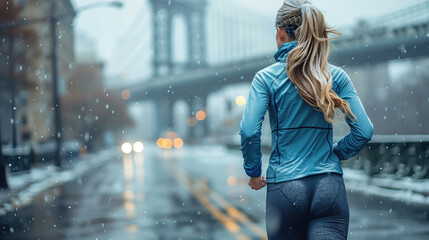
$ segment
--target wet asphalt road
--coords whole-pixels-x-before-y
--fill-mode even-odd
[[[117,239],[121,240],[130,239],[263,239],[265,235],[265,189],[261,191],[251,190],[247,185],[247,178],[243,172],[240,152],[219,146],[194,146],[172,151],[157,149],[154,145],[146,144],[145,152],[141,154],[112,156],[106,165],[75,181],[45,192],[31,205],[0,217],[1,239]],[[429,240],[429,207],[417,207],[357,193],[348,192],[348,196],[351,213],[349,239]]]

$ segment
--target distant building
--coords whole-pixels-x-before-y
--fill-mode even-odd
[[[103,72],[104,64],[98,59],[95,42],[89,36],[84,33],[80,33],[75,36],[75,64],[69,77],[67,80],[67,93],[62,97],[63,111],[63,124],[64,130],[63,132],[64,138],[78,139],[86,144],[89,140],[89,129],[91,128],[94,116],[91,107],[90,107],[92,100],[96,98],[93,94],[98,90],[104,90],[104,85],[103,83],[104,79]]]
[[[18,143],[29,141],[41,142],[54,137],[54,118],[52,86],[53,86],[51,56],[52,50],[50,22],[41,22],[24,27],[33,34],[30,40],[16,33],[12,38],[3,39],[1,50],[2,54],[11,55],[5,48],[13,44],[14,69],[13,80],[16,86],[16,93],[15,97],[17,109],[16,119],[18,129],[17,133]],[[66,92],[67,80],[74,65],[74,35],[73,22],[75,13],[70,0],[57,1],[43,0],[36,1],[30,0],[13,0],[14,4],[20,7],[20,12],[17,19],[36,19],[51,16],[51,3],[55,3],[56,14],[68,14],[57,22],[57,43],[59,87],[61,95]],[[3,142],[12,142],[11,117],[10,92],[6,82],[2,80],[0,83],[2,92],[0,102]],[[3,56],[0,60],[0,76],[8,76],[9,62]],[[19,33],[23,27],[15,31]]]
[[[119,135],[123,129],[133,126],[133,122],[129,115],[128,109],[125,102],[107,89],[104,85],[104,81],[103,70],[104,64],[94,58],[92,63],[89,58],[85,58],[85,62],[78,62],[73,69],[72,73],[68,81],[67,93],[62,96],[63,124],[63,136],[67,139],[76,139],[83,143],[85,148],[90,151],[102,146],[110,145],[115,143],[115,136]]]

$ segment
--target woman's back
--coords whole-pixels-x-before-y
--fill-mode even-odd
[[[272,151],[266,177],[268,182],[272,183],[296,179],[311,175],[327,172],[343,173],[339,161],[345,159],[345,155],[355,155],[348,150],[344,153],[334,152],[333,141],[333,126],[325,120],[323,113],[314,109],[301,98],[296,87],[288,77],[286,69],[286,62],[288,54],[296,46],[297,42],[291,42],[283,45],[276,56],[276,63],[258,72],[253,80],[248,104],[241,123],[242,147],[245,160],[245,169],[250,173],[254,172],[254,166],[261,168],[251,160],[261,151],[258,146],[260,131],[258,124],[262,122],[265,109],[269,111],[270,122],[272,134]],[[340,68],[330,65],[330,70],[332,78],[332,88],[340,97],[349,99],[353,104],[353,109],[357,119],[356,122],[347,121],[357,129],[352,129],[352,133],[356,135],[357,142],[348,147],[356,148],[367,143],[372,135],[372,125],[367,116],[352,84],[346,73]]]

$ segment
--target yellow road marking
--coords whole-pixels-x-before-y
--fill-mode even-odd
[[[182,185],[190,191],[196,198],[210,213],[213,216],[221,223],[222,223],[227,230],[234,235],[236,239],[243,240],[250,240],[250,238],[240,232],[241,230],[239,225],[235,222],[233,218],[229,217],[223,213],[213,205],[210,202],[203,194],[195,189],[193,185],[193,179],[188,176],[182,169],[177,166],[173,166],[167,159],[168,166],[170,171]]]
[[[255,233],[262,239],[268,239],[265,230],[253,222],[251,220],[248,216],[236,208],[232,205],[220,195],[214,191],[210,191],[210,196],[220,205],[225,209],[226,209],[229,215],[235,219],[245,224]]]
[[[196,189],[195,188],[193,183],[195,182],[194,178],[189,174],[182,168],[176,165],[171,164],[167,159],[166,161],[170,170],[173,174],[198,200],[214,217],[224,225],[227,230],[234,234],[236,238],[241,239],[250,239],[244,235],[236,235],[236,233],[240,231],[240,227],[234,220],[241,222],[245,225],[256,234],[259,238],[264,240],[268,239],[265,230],[253,222],[247,215],[236,208],[226,200],[222,196],[205,186],[204,192],[208,193],[211,198],[226,210],[229,216],[223,214],[220,210],[210,203],[210,202],[204,194]]]

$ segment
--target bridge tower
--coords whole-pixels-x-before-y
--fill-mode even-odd
[[[190,70],[207,66],[206,43],[206,12],[207,0],[150,0],[152,8],[153,19],[152,23],[153,35],[153,49],[154,53],[152,61],[154,77],[171,76],[178,73],[174,70],[181,66],[184,70]],[[179,99],[172,94],[165,94],[158,97],[154,102],[156,107],[157,125],[157,138],[162,132],[174,130],[173,109],[174,102]],[[186,26],[185,39],[188,45],[187,52],[187,62],[180,64],[173,62],[173,49],[175,41],[173,34],[173,18],[178,15],[183,17]],[[187,137],[193,137],[194,133],[193,129],[189,129],[191,134]],[[193,96],[186,96],[189,101]],[[190,106],[191,112],[194,110]],[[203,127],[204,131],[208,128]]]
[[[173,71],[174,65],[172,58],[173,53],[172,48],[174,41],[172,38],[173,26],[172,20],[175,15],[181,14],[185,19],[186,23],[188,47],[188,61],[186,64],[185,68],[196,68],[206,66],[206,39],[205,28],[206,10],[207,0],[150,0],[152,6],[153,18],[153,45],[154,53],[153,62],[154,76],[167,75],[171,75]]]

